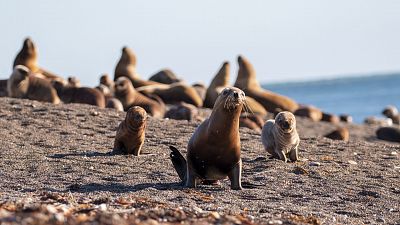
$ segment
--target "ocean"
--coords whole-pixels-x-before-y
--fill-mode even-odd
[[[393,105],[400,109],[400,74],[394,74],[390,75],[382,75],[359,77],[353,77],[333,79],[302,82],[295,82],[271,84],[262,85],[264,88],[292,98],[299,103],[313,105],[327,112],[338,114],[348,114],[352,116],[355,123],[362,123],[366,117],[371,116],[384,117],[381,113],[384,107],[388,105]]]

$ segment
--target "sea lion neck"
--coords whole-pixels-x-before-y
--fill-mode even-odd
[[[214,109],[208,120],[209,120],[208,127],[208,134],[218,134],[218,138],[220,138],[222,134],[223,135],[238,134],[239,130],[239,120],[241,109],[241,107],[240,107],[234,111],[228,112],[230,111],[226,110],[222,107],[221,107],[217,109]]]

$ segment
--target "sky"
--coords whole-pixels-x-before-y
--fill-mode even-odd
[[[246,1],[224,0],[186,1],[182,0],[158,1],[153,0],[139,1],[59,0],[25,1],[24,0],[0,1],[0,79],[7,79],[11,73],[13,60],[20,49],[25,37],[31,37],[39,48],[39,65],[64,77],[77,76],[85,86],[96,86],[101,73],[108,73],[113,76],[114,68],[120,57],[122,46],[128,46],[137,54],[137,70],[144,79],[164,68],[170,68],[180,77],[190,83],[201,81],[208,84],[226,59],[231,62],[231,82],[233,83],[237,73],[237,55],[242,54],[252,62],[257,72],[257,77],[261,83],[331,78],[338,76],[366,75],[396,72],[400,71],[400,0],[337,0],[333,1],[321,0],[281,0],[277,1],[261,0]]]

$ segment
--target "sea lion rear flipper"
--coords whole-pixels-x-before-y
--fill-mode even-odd
[[[179,150],[172,146],[169,146],[170,150],[171,150],[170,157],[174,167],[179,176],[182,181],[185,181],[186,175],[186,160],[183,156],[179,151]]]

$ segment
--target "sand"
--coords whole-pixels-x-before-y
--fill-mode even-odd
[[[199,122],[149,119],[146,132],[146,140],[140,157],[111,154],[116,128],[120,121],[124,119],[125,113],[78,104],[54,105],[27,100],[0,98],[0,145],[0,223],[7,224],[78,224],[82,223],[93,224],[177,223],[278,224],[374,224],[379,223],[400,224],[400,144],[380,141],[375,138],[376,126],[350,125],[351,140],[347,142],[330,140],[321,136],[336,128],[331,124],[298,118],[298,129],[301,139],[299,151],[302,162],[287,163],[269,158],[262,146],[259,134],[246,128],[241,128],[243,170],[242,179],[244,190],[240,191],[229,190],[229,181],[223,181],[220,186],[201,185],[195,189],[186,189],[182,187],[169,159],[169,145],[174,145],[184,153],[188,140]],[[206,115],[210,110],[202,110]]]

